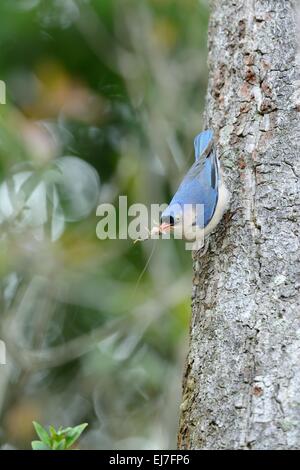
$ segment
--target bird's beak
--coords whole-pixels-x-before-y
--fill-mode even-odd
[[[159,227],[159,233],[163,234],[164,233],[170,232],[172,227],[173,227],[172,224],[162,223]]]

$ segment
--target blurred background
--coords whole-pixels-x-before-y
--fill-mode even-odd
[[[127,195],[129,204],[137,202],[147,204],[168,202],[180,179],[193,160],[193,138],[202,128],[202,116],[207,76],[206,57],[208,2],[203,0],[89,0],[1,0],[0,61],[0,79],[6,83],[6,104],[0,104],[0,272],[1,284],[0,339],[6,342],[7,352],[6,365],[0,365],[0,444],[2,449],[29,448],[34,435],[32,419],[45,425],[70,426],[85,422],[90,424],[80,440],[81,449],[175,449],[183,367],[187,349],[192,271],[191,254],[180,240],[151,240],[133,245],[132,240],[98,240],[96,236],[96,205],[109,202],[117,206],[119,195]],[[137,282],[155,244],[155,249],[143,277]]]

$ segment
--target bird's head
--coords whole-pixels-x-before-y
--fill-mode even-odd
[[[175,238],[193,239],[195,238],[195,234],[196,218],[197,216],[195,208],[192,204],[172,203],[165,209],[161,215],[160,221],[159,232],[162,234],[173,233]]]

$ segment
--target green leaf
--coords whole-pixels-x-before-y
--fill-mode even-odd
[[[33,420],[33,424],[36,432],[43,443],[50,447],[51,445],[51,441],[47,431],[38,423],[34,421]]]
[[[66,439],[62,439],[62,440],[54,442],[52,448],[54,450],[65,450],[66,448]]]
[[[55,438],[57,436],[55,428],[51,425],[49,426],[49,430],[51,438]]]
[[[64,436],[68,434],[71,430],[72,431],[73,428],[72,427],[68,427],[66,428],[61,428],[59,432],[59,435],[64,435]]]
[[[74,427],[70,427],[62,428],[61,425],[57,431],[53,426],[49,426],[49,430],[50,436],[48,433],[39,423],[33,422],[36,431],[41,440],[42,441],[32,441],[32,448],[35,450],[65,450],[71,447],[80,436],[88,424],[84,423]]]
[[[66,444],[67,448],[71,447],[74,443],[80,436],[84,430],[88,425],[87,423],[83,423],[73,428],[70,428],[66,435]]]
[[[32,441],[31,444],[33,450],[50,450],[50,448],[45,444],[41,441]]]

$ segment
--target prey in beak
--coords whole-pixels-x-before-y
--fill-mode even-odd
[[[138,242],[139,241],[143,241],[153,237],[156,237],[160,235],[170,233],[174,228],[174,218],[171,216],[162,216],[160,221],[160,225],[155,225],[150,232],[148,229],[148,237],[147,237],[143,239],[139,238],[135,240],[134,239],[134,244]]]
[[[159,232],[160,234],[164,234],[172,231],[174,227],[174,218],[171,216],[165,216],[161,218],[161,223],[159,226]]]

